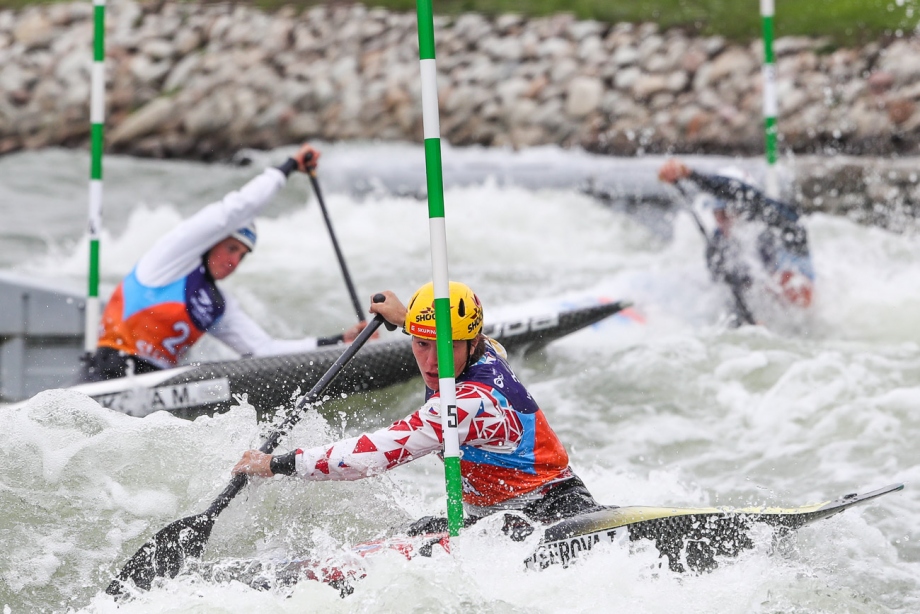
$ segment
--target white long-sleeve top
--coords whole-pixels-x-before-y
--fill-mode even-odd
[[[207,206],[180,224],[160,239],[139,261],[134,274],[142,285],[155,288],[168,285],[188,275],[201,264],[203,255],[213,246],[254,219],[286,183],[286,175],[278,168],[267,168],[263,173],[251,180],[240,189],[229,193],[220,200]],[[207,331],[242,355],[264,356],[313,350],[318,345],[315,337],[292,340],[274,339],[244,312],[237,301],[222,289],[226,304],[224,315]]]

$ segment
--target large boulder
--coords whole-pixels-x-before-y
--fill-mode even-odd
[[[107,139],[111,145],[116,146],[136,139],[156,131],[171,120],[175,121],[177,112],[175,100],[165,97],[161,97],[150,102],[130,115],[110,132]]]
[[[596,78],[583,76],[572,79],[567,89],[566,95],[565,110],[568,115],[575,118],[584,117],[598,110],[604,93],[604,86],[602,81]]]

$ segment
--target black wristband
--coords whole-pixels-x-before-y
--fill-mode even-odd
[[[295,450],[285,454],[273,456],[270,462],[270,468],[273,474],[290,476],[294,474],[296,470],[296,456],[297,450]]]
[[[292,158],[288,158],[285,162],[275,168],[283,172],[286,177],[290,175],[293,171],[298,169],[298,165],[297,161]]]
[[[342,334],[328,337],[321,337],[317,338],[317,346],[321,346],[336,345],[344,342],[344,335]]]

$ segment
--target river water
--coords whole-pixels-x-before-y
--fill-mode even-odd
[[[501,177],[447,184],[446,199],[451,276],[473,285],[485,304],[487,318],[601,298],[634,300],[635,309],[513,363],[569,450],[573,465],[600,502],[624,505],[710,506],[801,505],[903,481],[907,489],[808,527],[775,550],[766,535],[755,535],[756,548],[704,575],[671,573],[648,545],[612,546],[568,569],[526,572],[521,563],[534,544],[508,542],[482,530],[455,540],[454,554],[406,561],[394,554],[368,561],[367,576],[346,599],[327,586],[305,581],[290,590],[257,591],[237,582],[209,582],[189,573],[118,605],[101,591],[143,541],[178,517],[202,511],[227,482],[229,467],[261,437],[254,409],[243,401],[229,413],[188,422],[161,412],[140,420],[112,412],[71,391],[49,390],[20,405],[0,407],[0,606],[3,612],[541,612],[917,612],[920,600],[920,450],[920,245],[915,234],[896,234],[816,214],[806,219],[819,281],[811,316],[734,329],[725,325],[726,291],[708,280],[701,237],[687,213],[636,213],[602,204],[548,178],[558,168],[570,174],[602,164],[651,185],[658,160],[618,161],[545,148],[536,154],[546,171],[518,184]],[[433,456],[363,482],[308,484],[279,478],[254,485],[219,518],[204,557],[209,561],[308,553],[328,557],[410,519],[443,511],[443,472]],[[417,146],[353,145],[328,146],[319,177],[354,280],[362,296],[387,287],[404,296],[429,278],[427,211],[415,178],[402,178],[401,197],[384,188],[401,162],[423,160]],[[277,337],[333,333],[354,318],[320,214],[304,177],[295,177],[259,222],[260,246],[226,284],[252,315]],[[52,150],[0,158],[0,268],[80,291],[85,274],[86,154]],[[235,187],[287,152],[258,154],[250,168],[110,157],[106,163],[106,208],[102,255],[103,291],[107,294],[153,241],[183,217]],[[288,445],[312,445],[404,416],[422,401],[419,380],[393,389],[331,402],[298,426]],[[446,151],[444,163],[482,159],[481,172],[513,166],[523,153]],[[199,358],[228,356],[228,350],[208,342],[196,351]]]

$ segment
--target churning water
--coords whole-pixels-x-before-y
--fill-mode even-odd
[[[162,413],[139,419],[111,412],[77,393],[51,389],[20,405],[0,407],[0,609],[15,614],[45,611],[134,612],[708,612],[917,612],[920,606],[920,316],[920,243],[915,235],[899,235],[821,214],[806,218],[818,280],[814,311],[807,320],[733,329],[725,326],[727,292],[710,281],[703,261],[703,241],[687,213],[660,214],[658,223],[599,203],[573,189],[492,179],[447,187],[446,198],[451,277],[473,285],[493,318],[602,297],[635,301],[635,311],[576,334],[514,364],[569,450],[573,465],[600,502],[624,505],[801,505],[903,481],[906,490],[807,527],[776,551],[766,535],[755,535],[756,548],[704,575],[671,573],[651,546],[610,547],[568,568],[526,573],[521,563],[533,547],[476,531],[456,540],[453,554],[406,561],[394,554],[367,561],[367,576],[346,599],[326,585],[304,581],[292,589],[265,591],[185,574],[121,604],[101,592],[140,544],[174,519],[203,510],[226,483],[230,467],[261,435],[254,409],[243,402],[227,414],[187,421]],[[279,478],[254,485],[219,518],[204,557],[209,561],[287,554],[329,556],[418,516],[443,513],[443,473],[433,456],[363,482],[307,484]],[[335,333],[355,318],[325,229],[305,178],[296,176],[259,221],[260,246],[226,284],[252,315],[277,337]],[[363,296],[388,287],[404,297],[431,277],[425,202],[383,190],[395,160],[422,157],[414,146],[354,145],[328,147],[318,175],[355,283]],[[47,150],[0,159],[1,267],[78,290],[84,286],[87,155]],[[153,241],[182,218],[259,172],[249,168],[113,158],[106,162],[106,229],[102,250],[103,291],[108,293]],[[299,425],[288,444],[311,445],[386,423],[411,412],[422,401],[421,381],[331,402]],[[577,168],[588,156],[551,149],[539,153],[546,168]],[[655,160],[621,162],[627,172],[654,181]],[[213,342],[195,351],[198,358],[228,355]],[[257,156],[257,165],[280,162],[287,151]],[[494,161],[513,161],[512,152],[480,152]],[[365,180],[362,190],[351,189],[356,172]]]

